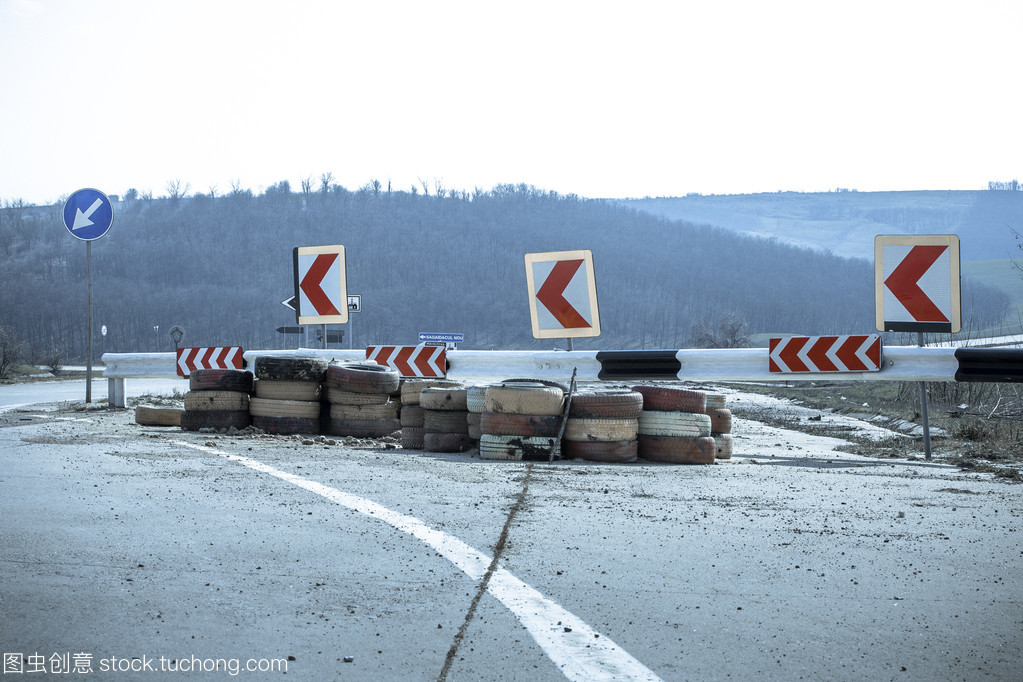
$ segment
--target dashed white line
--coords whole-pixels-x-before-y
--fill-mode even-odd
[[[498,569],[491,578],[487,591],[509,609],[548,656],[568,679],[583,682],[595,680],[638,680],[655,681],[661,679],[609,638],[596,631],[576,616],[506,570]],[[278,469],[253,459],[208,447],[181,441],[173,441],[178,445],[218,455],[257,471],[276,477],[359,513],[378,519],[422,541],[451,562],[473,580],[478,581],[484,576],[491,561],[490,557],[453,536],[428,526],[418,518],[397,512],[370,500]]]

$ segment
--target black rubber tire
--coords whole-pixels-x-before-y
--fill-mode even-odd
[[[463,387],[426,387],[421,390],[419,397],[419,405],[428,410],[468,411],[467,402],[467,389]]]
[[[538,383],[548,387],[560,388],[563,393],[567,393],[569,389],[568,386],[559,382],[549,380],[533,378],[517,378],[515,379],[507,379],[501,380],[501,384],[523,383],[527,384],[534,383]]]
[[[320,433],[320,418],[296,417],[252,416],[252,425],[267,433],[280,435],[299,434],[315,435]]]
[[[184,397],[184,408],[188,411],[226,411],[249,410],[250,398],[249,393],[245,392],[210,390],[188,391]]]
[[[652,411],[706,413],[706,393],[701,391],[661,386],[648,386],[640,385],[632,387],[632,390],[641,393],[643,397],[643,410]]]
[[[653,436],[640,434],[638,440],[638,457],[646,461],[681,464],[713,464],[715,459],[715,443],[712,437],[660,436]]]
[[[562,440],[562,456],[566,459],[578,459],[590,461],[614,463],[624,463],[637,461],[638,455],[638,444],[637,440],[619,441],[599,441],[583,442]]]
[[[635,391],[623,390],[619,391],[584,391],[573,394],[570,409],[570,417],[608,419],[608,418],[633,419],[638,418],[643,409],[643,395]]]
[[[189,377],[189,389],[193,391],[200,390],[215,390],[253,393],[253,373],[245,370],[227,369],[198,369],[190,372]]]
[[[440,434],[444,433],[457,434],[468,434],[468,428],[467,411],[433,410],[424,408],[424,430],[426,434]]]
[[[481,459],[496,460],[529,461],[548,461],[553,447],[553,459],[560,459],[560,442],[554,437],[527,437],[507,435],[495,435],[483,433],[479,442],[479,451]]]
[[[421,392],[424,388],[431,387],[459,387],[463,384],[457,381],[442,379],[407,379],[402,383],[400,388],[401,402],[406,405],[413,404],[419,404],[419,400]]]
[[[424,439],[425,435],[423,427],[402,427],[401,434],[401,443],[403,449],[412,450],[423,450],[424,446]]]
[[[255,397],[267,399],[282,400],[315,401],[321,401],[321,383],[308,381],[272,380],[262,379],[254,383],[254,391]]]
[[[423,450],[429,452],[463,452],[472,449],[476,443],[466,434],[460,433],[433,433],[425,432],[423,440]]]
[[[382,365],[365,363],[331,363],[327,369],[326,376],[326,382],[329,387],[349,392],[391,394],[398,390],[401,383],[399,371],[390,369]]]
[[[323,394],[327,401],[333,404],[356,405],[382,404],[392,400],[392,394],[376,393],[363,393],[344,391],[325,384]]]
[[[400,405],[395,402],[366,405],[356,405],[330,404],[329,413],[331,419],[365,421],[385,420],[398,419]]]
[[[308,358],[288,356],[261,356],[256,359],[255,375],[256,379],[324,382],[326,375],[327,361],[316,358]]]
[[[558,416],[542,415],[527,415],[493,412],[483,412],[480,419],[480,429],[483,434],[532,437],[557,437],[560,430],[562,417]]]
[[[485,396],[485,411],[517,414],[554,416],[563,414],[564,394],[559,388],[544,386],[531,386],[524,383],[514,384],[497,385],[488,387]]]
[[[363,420],[348,420],[330,419],[327,432],[333,435],[366,438],[374,438],[387,436],[402,429],[399,419]]]
[[[402,405],[399,416],[403,431],[405,427],[423,427],[425,422],[425,411],[420,405]]]
[[[635,440],[638,434],[638,419],[601,419],[574,417],[567,420],[564,432],[563,439],[568,441],[585,442],[599,441],[614,442]]]
[[[228,430],[232,427],[240,430],[246,428],[252,423],[250,413],[246,410],[229,410],[225,411],[182,411],[180,422],[182,430],[189,431],[197,431],[203,428],[222,429]]]
[[[715,444],[715,458],[723,460],[731,459],[733,452],[733,436],[729,434],[717,434],[713,436]]]

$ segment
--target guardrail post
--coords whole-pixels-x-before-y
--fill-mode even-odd
[[[108,378],[108,406],[122,408],[126,407],[125,400],[125,378]]]

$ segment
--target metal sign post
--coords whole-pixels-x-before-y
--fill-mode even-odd
[[[62,213],[63,221],[66,228],[73,237],[86,242],[87,306],[87,325],[86,392],[85,403],[92,403],[92,398],[93,318],[91,259],[91,245],[93,241],[105,235],[112,223],[113,215],[111,201],[102,191],[86,188],[75,191],[66,201]]]

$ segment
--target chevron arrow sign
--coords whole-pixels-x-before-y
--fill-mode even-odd
[[[189,376],[191,371],[199,369],[242,369],[244,364],[242,347],[234,346],[230,347],[207,347],[181,348],[177,349],[177,375],[185,377]]]
[[[957,235],[878,235],[875,239],[875,276],[876,326],[879,331],[958,332],[961,326],[961,307],[959,239]]]
[[[592,255],[589,250],[568,251],[526,254],[525,259],[531,318],[534,338],[563,338],[600,336],[600,327]]]
[[[397,370],[402,377],[407,378],[425,377],[430,378],[443,378],[446,374],[446,355],[444,346],[420,344],[415,346],[368,346],[366,350],[367,360]]]
[[[348,322],[349,311],[346,278],[345,246],[340,245],[331,246],[297,247],[293,250],[295,285],[294,305],[298,324],[343,324]]]
[[[841,336],[792,337],[774,338],[769,340],[769,371],[773,373],[851,372],[873,372],[880,371],[882,364],[882,350],[881,337],[877,335],[846,335]]]

